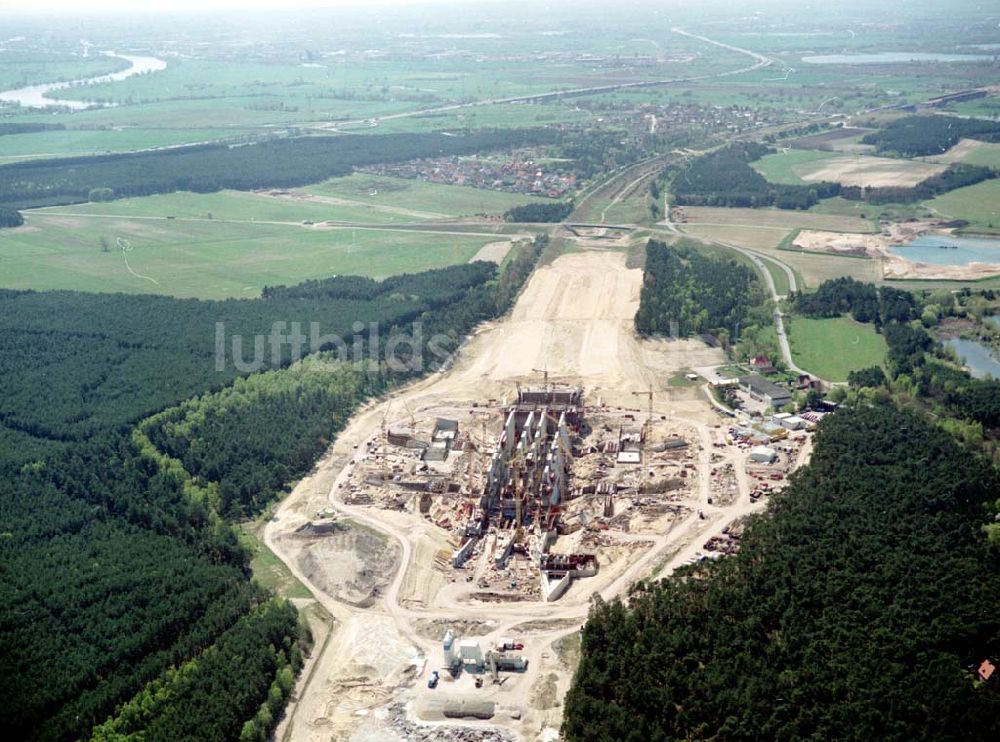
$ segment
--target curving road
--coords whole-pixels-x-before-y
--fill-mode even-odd
[[[788,369],[803,375],[808,374],[827,384],[831,383],[799,367],[793,361],[780,303],[784,296],[778,293],[773,277],[764,262],[764,258],[754,251],[733,243],[704,236],[697,236],[698,241],[711,243],[731,249],[744,255],[752,261],[762,275],[773,302],[773,317],[778,340],[783,359]],[[657,225],[663,227],[670,233],[679,236],[689,236],[670,219],[670,209],[666,194],[664,198],[665,219]],[[766,259],[771,261],[783,270],[788,278],[790,291],[794,292],[798,290],[796,278],[793,270],[786,264],[769,256]]]
[[[343,127],[370,126],[379,122],[453,111],[476,107],[514,103],[539,102],[563,98],[578,97],[632,89],[637,89],[721,78],[748,72],[773,64],[774,60],[756,52],[716,41],[675,27],[671,32],[731,51],[749,56],[755,61],[751,64],[734,70],[694,76],[583,87],[524,95],[482,99],[461,103],[455,103],[367,118],[326,123],[306,122],[296,126],[332,131],[338,131]]]

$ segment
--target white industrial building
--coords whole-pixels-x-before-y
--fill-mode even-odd
[[[751,449],[749,456],[750,461],[754,463],[771,464],[775,463],[778,458],[777,452],[772,448],[765,446],[758,446]]]

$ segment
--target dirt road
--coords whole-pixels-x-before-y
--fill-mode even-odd
[[[608,598],[622,594],[631,583],[647,574],[668,572],[696,554],[703,543],[735,518],[763,507],[749,500],[746,481],[740,481],[740,494],[730,507],[707,505],[711,443],[718,434],[715,415],[700,397],[670,389],[666,380],[679,369],[721,363],[721,354],[696,341],[642,341],[632,331],[638,302],[642,271],[626,268],[623,253],[603,251],[566,254],[535,272],[508,318],[483,326],[464,346],[450,369],[408,387],[389,400],[368,405],[353,418],[311,476],[303,480],[279,507],[265,530],[266,543],[338,621],[315,661],[315,670],[300,687],[285,730],[287,739],[397,739],[401,734],[387,719],[386,710],[392,702],[411,701],[426,691],[421,677],[427,662],[439,662],[439,637],[430,638],[417,627],[432,620],[477,621],[492,628],[482,642],[516,631],[528,641],[529,675],[514,685],[484,689],[478,696],[519,709],[518,718],[499,715],[490,722],[529,739],[558,726],[561,707],[533,705],[534,673],[544,672],[547,683],[556,678],[556,700],[568,689],[570,670],[556,661],[553,643],[574,632],[586,616],[591,591]],[[338,493],[352,466],[378,431],[388,404],[402,418],[404,408],[434,411],[437,406],[508,396],[517,382],[537,379],[539,368],[548,368],[550,380],[583,385],[589,404],[635,406],[634,390],[656,389],[655,409],[693,428],[704,446],[697,466],[701,484],[686,504],[693,514],[650,538],[652,546],[618,568],[602,572],[555,603],[484,604],[470,598],[465,583],[442,584],[431,579],[434,546],[448,546],[437,527],[417,515],[344,504]],[[308,575],[296,532],[329,507],[344,518],[387,535],[398,547],[397,564],[379,599],[363,608],[336,600]]]

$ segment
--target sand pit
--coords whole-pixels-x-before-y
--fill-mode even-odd
[[[326,520],[307,524],[281,540],[294,542],[297,566],[310,581],[326,593],[350,605],[362,607],[371,605],[388,582],[388,578],[398,557],[398,549],[388,538],[367,528],[343,521]]]
[[[888,240],[885,236],[868,234],[829,232],[812,230],[801,230],[792,243],[793,247],[804,251],[864,257],[874,257],[877,250],[888,248]]]
[[[848,186],[877,187],[909,187],[944,171],[945,165],[905,160],[866,156],[850,156],[817,162],[817,167],[802,174],[802,179],[808,182],[829,181]]]
[[[963,265],[934,265],[910,260],[892,251],[892,247],[902,245],[923,234],[949,234],[949,230],[936,228],[933,222],[916,222],[904,224],[891,225],[886,231],[878,235],[826,232],[809,230],[800,231],[791,245],[803,251],[874,259],[878,261],[883,279],[890,280],[894,279],[947,280],[966,281],[975,280],[1000,274],[1000,265],[974,262]]]
[[[911,261],[891,253],[886,255],[883,261],[883,278],[888,279],[906,279],[972,281],[994,276],[1000,274],[1000,265],[974,262],[959,266],[949,266],[935,265]]]

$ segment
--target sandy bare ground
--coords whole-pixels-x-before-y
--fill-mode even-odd
[[[368,209],[372,211],[403,216],[419,220],[425,219],[432,220],[448,219],[450,215],[438,213],[411,209],[342,198],[338,197],[317,195],[298,190],[264,190],[254,192],[263,196],[289,200],[326,204],[334,206],[347,206]]]
[[[867,220],[852,216],[772,209],[731,208],[721,207],[694,207],[684,206],[674,210],[685,217],[682,226],[729,226],[758,231],[772,231],[779,235],[783,235],[796,228],[849,232],[861,232],[871,228],[871,223]]]
[[[889,240],[882,235],[831,232],[812,230],[801,230],[792,243],[793,247],[806,251],[845,255],[853,255],[861,257],[873,257],[888,248]]]
[[[1000,144],[986,142],[970,139],[963,139],[945,153],[931,157],[925,158],[929,161],[937,163],[950,164],[964,161],[973,153],[980,150],[985,150],[1000,151]]]
[[[703,398],[666,386],[668,377],[683,368],[721,363],[721,353],[694,341],[641,341],[632,332],[642,271],[626,269],[624,254],[596,251],[564,255],[535,272],[508,318],[484,326],[466,343],[451,368],[406,388],[387,401],[373,402],[356,414],[314,471],[281,504],[265,529],[265,541],[337,621],[315,662],[315,669],[290,706],[285,740],[399,739],[405,736],[387,719],[386,710],[393,702],[409,702],[411,719],[419,717],[422,706],[444,694],[494,700],[500,709],[519,709],[517,714],[498,712],[490,724],[503,726],[526,740],[553,733],[561,722],[561,699],[570,683],[571,670],[557,662],[553,643],[574,632],[586,616],[590,594],[595,591],[611,599],[636,579],[658,568],[668,571],[694,555],[706,540],[738,516],[763,508],[763,502],[750,503],[746,480],[732,506],[708,505],[710,456],[717,419]],[[589,402],[636,407],[632,390],[658,389],[653,408],[691,426],[701,439],[704,452],[698,463],[699,485],[688,504],[693,513],[662,533],[647,536],[653,546],[575,586],[560,601],[484,604],[469,598],[474,586],[448,580],[432,565],[435,555],[450,548],[442,530],[417,514],[352,506],[339,499],[340,486],[378,432],[387,408],[393,410],[390,426],[406,417],[405,408],[436,414],[435,407],[505,397],[519,381],[537,380],[541,368],[548,368],[551,381],[583,384]],[[473,690],[468,676],[456,683],[445,677],[438,692],[426,689],[426,669],[440,663],[440,640],[427,631],[428,620],[479,622],[484,628],[483,646],[515,629],[525,639],[529,670],[502,685]],[[334,595],[346,572],[353,581],[361,565],[352,555],[311,560],[301,529],[329,507],[351,520],[387,534],[399,547],[399,565],[375,602],[350,604]],[[705,520],[693,514],[702,508]]]
[[[807,182],[830,181],[843,185],[869,187],[898,186],[912,186],[945,170],[945,165],[862,155],[860,156],[844,157],[817,163],[818,167],[804,172],[800,177]]]
[[[894,254],[887,254],[882,263],[883,278],[888,279],[908,279],[968,281],[982,279],[1000,274],[1000,265],[974,262],[961,266],[943,266],[911,261]]]
[[[488,243],[481,248],[468,262],[480,261],[493,262],[500,265],[513,247],[513,242],[509,240]]]
[[[806,230],[800,231],[792,245],[807,252],[855,256],[877,260],[883,279],[909,279],[970,281],[1000,274],[1000,264],[972,263],[962,266],[944,266],[912,261],[892,251],[892,247],[902,245],[922,234],[949,234],[949,230],[935,228],[933,222],[918,222],[891,225],[886,232],[878,235],[842,233]]]

